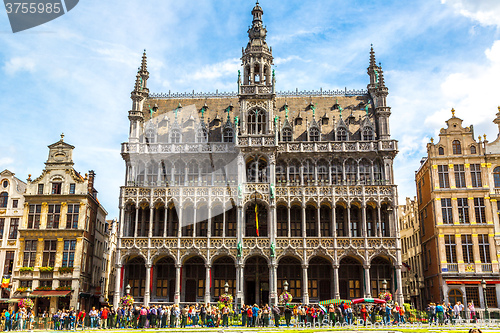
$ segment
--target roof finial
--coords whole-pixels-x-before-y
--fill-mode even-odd
[[[455,109],[453,108],[451,109],[452,117],[455,117]]]
[[[64,141],[64,133],[61,133],[61,141]]]

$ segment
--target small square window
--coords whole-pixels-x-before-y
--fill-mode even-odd
[[[54,182],[53,184],[52,182],[52,190],[51,194],[61,194],[61,191],[62,183],[58,182]]]
[[[18,200],[16,199],[17,200],[13,200],[12,207],[13,208],[18,208]]]

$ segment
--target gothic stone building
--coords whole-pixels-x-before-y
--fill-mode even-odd
[[[237,303],[276,303],[286,280],[294,302],[306,303],[335,298],[348,299],[379,294],[384,279],[401,300],[401,257],[397,217],[397,190],[393,176],[393,160],[397,152],[397,142],[390,137],[389,124],[390,109],[386,104],[387,91],[382,72],[371,49],[368,71],[370,81],[367,90],[339,91],[276,92],[272,50],[268,47],[262,19],[263,9],[258,4],[252,9],[253,21],[248,31],[249,42],[242,52],[242,75],[238,79],[236,93],[194,94],[152,94],[147,87],[148,73],[144,54],[132,95],[132,109],[129,113],[130,129],[128,142],[122,144],[122,156],[126,164],[126,179],[120,195],[120,216],[115,297],[115,306],[128,285],[136,301],[150,303],[214,302],[223,291],[226,282]]]

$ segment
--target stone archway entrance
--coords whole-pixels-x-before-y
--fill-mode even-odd
[[[262,304],[269,304],[269,274],[268,261],[263,257],[259,256],[255,256],[248,259],[245,264],[244,271],[244,285],[245,303],[250,305],[255,304],[261,305]]]

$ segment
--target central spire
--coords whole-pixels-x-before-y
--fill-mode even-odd
[[[265,85],[271,87],[273,83],[272,68],[273,62],[272,49],[269,48],[265,40],[266,39],[267,31],[263,24],[262,17],[263,11],[257,0],[256,4],[252,10],[252,17],[253,15],[252,25],[248,30],[249,41],[245,49],[242,50],[242,54],[243,78],[243,85]]]

